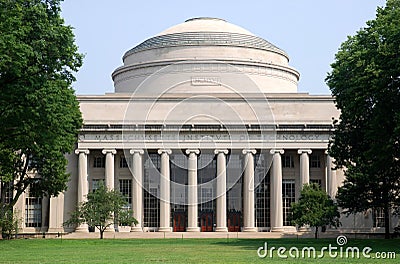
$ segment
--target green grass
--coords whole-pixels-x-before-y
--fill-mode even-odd
[[[329,258],[327,254],[321,259],[313,259],[305,258],[295,259],[291,258],[285,259],[278,258],[275,250],[273,258],[267,257],[262,259],[257,256],[257,249],[267,242],[269,247],[278,247],[283,246],[288,249],[294,246],[300,248],[313,246],[318,250],[330,244],[337,246],[335,239],[243,239],[198,239],[137,239],[127,240],[119,239],[89,240],[33,239],[20,240],[0,241],[0,263],[165,263],[264,263],[277,262],[290,263],[372,263],[398,263],[400,256],[400,240],[382,240],[378,239],[370,240],[359,240],[349,239],[347,246],[357,246],[362,249],[367,246],[371,247],[374,252],[387,252],[392,251],[396,252],[396,259],[362,259]]]

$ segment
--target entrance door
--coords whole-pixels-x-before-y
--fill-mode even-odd
[[[228,231],[231,232],[238,232],[240,231],[241,223],[241,213],[237,211],[233,211],[228,213]]]
[[[200,218],[201,222],[201,232],[212,232],[213,230],[213,213],[202,213]]]
[[[173,231],[176,232],[184,232],[186,228],[186,221],[185,212],[174,212],[173,223]]]

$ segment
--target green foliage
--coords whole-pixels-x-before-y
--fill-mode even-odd
[[[292,204],[291,207],[292,213],[293,223],[300,226],[308,225],[315,228],[315,238],[317,238],[318,232],[318,227],[329,225],[337,228],[340,224],[339,220],[340,214],[339,214],[337,205],[334,202],[317,184],[312,184],[310,185],[304,185],[298,202]]]
[[[82,119],[77,99],[71,85],[75,79],[73,73],[77,71],[82,63],[82,55],[77,52],[78,48],[74,43],[74,36],[71,27],[64,25],[64,21],[60,15],[60,0],[0,0],[0,154],[0,180],[2,194],[7,183],[12,182],[16,192],[10,205],[6,204],[3,196],[0,203],[2,213],[17,202],[20,196],[28,186],[35,181],[35,187],[30,190],[38,195],[56,195],[61,191],[65,190],[69,176],[66,172],[67,161],[64,155],[71,151],[77,140],[77,135],[82,125]],[[33,179],[28,176],[30,172],[38,173],[41,179]]]
[[[14,234],[15,236],[18,232],[19,227],[20,223],[20,219],[16,216],[19,215],[11,210],[9,210],[0,218],[0,222],[1,234],[4,238],[11,239]]]
[[[389,230],[389,216],[391,211],[399,207],[400,203],[400,72],[400,0],[387,0],[386,7],[378,8],[376,18],[367,22],[367,26],[358,31],[356,35],[348,38],[341,46],[326,80],[335,98],[337,107],[341,112],[339,120],[335,120],[336,128],[333,138],[330,143],[329,154],[336,159],[336,165],[341,168],[345,168],[346,179],[343,186],[339,190],[337,198],[339,204],[348,213],[362,212],[370,208],[383,208],[385,213],[385,222],[387,237]]]
[[[71,215],[71,218],[63,224],[67,226],[77,224],[86,223],[90,226],[95,227],[100,231],[100,237],[102,240],[104,231],[110,226],[114,225],[114,223],[119,223],[122,225],[131,225],[132,223],[137,224],[137,220],[131,215],[133,215],[132,211],[128,211],[125,209],[126,201],[119,191],[113,190],[109,190],[101,183],[97,190],[87,195],[87,201],[83,202]]]

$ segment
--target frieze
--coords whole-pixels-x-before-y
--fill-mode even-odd
[[[128,133],[87,133],[79,135],[79,142],[161,142],[165,141],[188,142],[210,142],[217,141],[225,142],[230,141],[235,142],[258,141],[266,141],[273,142],[274,140],[278,142],[328,142],[330,137],[330,133],[312,133],[308,132],[304,133],[261,133],[252,134],[238,133],[162,133],[153,132],[149,133],[137,132],[130,132]]]

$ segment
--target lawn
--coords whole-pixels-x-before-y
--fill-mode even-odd
[[[315,247],[319,256],[321,247],[337,246],[335,239],[263,239],[215,239],[138,239],[127,240],[119,239],[89,240],[33,239],[21,239],[8,241],[0,240],[0,263],[165,263],[268,263],[272,262],[297,263],[391,263],[398,263],[400,256],[400,240],[382,240],[378,239],[370,240],[359,240],[349,239],[348,243],[343,247],[345,252],[346,247],[358,247],[362,249],[367,246],[372,248],[371,259],[359,258],[348,258],[342,257],[330,258],[327,252],[322,259],[305,258],[292,258],[280,259],[275,249],[273,257],[259,258],[256,250],[267,242],[269,248],[282,246],[286,248],[297,247],[301,250],[304,247]],[[396,259],[375,259],[375,252],[391,252],[396,252]]]

